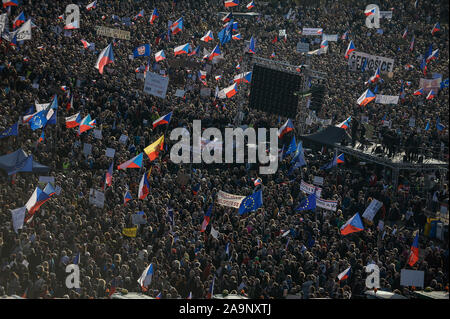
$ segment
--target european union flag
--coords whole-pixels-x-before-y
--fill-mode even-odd
[[[245,213],[254,211],[261,207],[263,203],[262,200],[262,190],[260,190],[243,199],[239,208],[239,214],[242,215]]]
[[[284,158],[288,155],[296,151],[297,150],[297,146],[295,138],[295,136],[293,136],[292,140],[288,148],[284,154],[283,157]]]
[[[220,42],[221,45],[225,44],[231,41],[232,37],[232,32],[233,20],[231,20],[228,24],[226,28],[222,29],[218,34],[218,38]]]
[[[33,117],[30,121],[30,128],[34,131],[37,129],[44,127],[47,123],[47,117],[46,119],[47,112],[46,110],[42,110],[34,116]]]
[[[151,49],[150,44],[145,44],[140,46],[135,49],[134,49],[133,53],[133,57],[135,58],[145,56],[150,56],[151,52]]]
[[[307,198],[302,201],[296,209],[296,211],[311,210],[315,210],[316,206],[316,197],[315,193],[312,194],[307,197]]]
[[[442,89],[448,87],[449,87],[449,78],[448,78],[444,80],[440,83],[440,89]]]
[[[2,132],[0,134],[0,139],[1,139],[8,136],[17,136],[18,134],[18,123],[15,123],[15,124],[8,128]]]

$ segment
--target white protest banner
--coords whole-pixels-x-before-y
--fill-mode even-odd
[[[17,231],[18,229],[22,229],[24,221],[26,209],[25,205],[24,207],[19,208],[12,210],[10,210],[12,215],[12,219],[13,227],[15,232],[18,233]]]
[[[279,31],[279,35],[280,39],[281,37],[285,37],[286,35],[286,30],[284,29],[280,30]]]
[[[442,79],[440,76],[439,78],[431,79],[420,78],[419,83],[419,88],[423,88],[425,94],[428,94],[430,90],[434,90],[436,93],[440,88],[440,84]]]
[[[296,51],[300,53],[303,52],[309,52],[309,43],[304,43],[299,41],[297,44],[296,49]]]
[[[137,213],[136,213],[132,215],[132,224],[136,225],[147,224],[147,222],[145,218],[144,217],[144,212],[142,211]]]
[[[375,99],[375,103],[384,104],[398,104],[399,98],[399,96],[381,95],[377,94]]]
[[[362,216],[364,218],[372,222],[374,217],[378,211],[383,205],[383,203],[375,199],[373,199],[364,212]]]
[[[210,232],[212,236],[216,239],[218,239],[219,233],[217,230],[216,231],[212,225],[211,226],[211,232]]]
[[[29,19],[29,20],[22,24],[22,25],[15,33],[16,39],[17,41],[30,40],[32,39],[31,28],[31,19]]]
[[[301,190],[308,194],[316,193],[316,195],[319,199],[321,197],[321,193],[322,189],[313,185],[307,183],[302,180],[300,186],[300,190]]]
[[[127,136],[123,134],[122,134],[119,139],[119,142],[123,144],[127,144],[126,143],[128,139],[128,136]]]
[[[112,148],[107,148],[106,151],[105,155],[107,156],[105,157],[114,158],[116,150]]]
[[[0,34],[2,34],[8,24],[8,18],[7,13],[4,13],[0,15]]]
[[[83,155],[84,153],[86,157],[90,155],[92,152],[92,145],[88,143],[84,143],[83,148]]]
[[[54,184],[55,182],[55,177],[53,176],[39,176],[39,181],[37,182],[42,183],[50,183]]]
[[[324,178],[319,176],[314,176],[313,184],[316,185],[323,186],[324,180]]]
[[[303,28],[302,33],[302,35],[315,35],[313,36],[322,35],[323,33],[323,29],[321,28]]]
[[[145,79],[144,86],[144,92],[148,94],[152,95],[165,99],[168,86],[169,78],[167,77],[162,76],[158,74],[150,72],[147,72]]]
[[[322,41],[325,41],[326,40],[330,42],[337,42],[338,40],[338,34],[323,34],[322,37]]]
[[[424,287],[424,271],[413,270],[407,269],[401,269],[401,273],[400,284],[402,286]]]
[[[337,201],[329,200],[325,200],[320,198],[316,198],[316,206],[327,210],[336,211],[337,209]]]
[[[98,139],[102,139],[102,131],[97,129],[94,129],[93,131],[94,137]]]
[[[105,196],[104,198],[104,193],[93,189],[90,189],[89,198],[89,203],[100,208],[103,208],[104,206]]]
[[[389,20],[393,18],[392,17],[393,12],[391,11],[379,11],[380,17],[381,18],[385,18]]]
[[[392,125],[392,121],[388,120],[384,120],[382,124],[384,127],[389,127],[390,129]]]
[[[217,196],[217,204],[229,207],[235,208],[239,208],[242,201],[245,197],[245,196],[236,195],[227,193],[220,190]]]
[[[348,61],[349,70],[354,71],[361,71],[362,66],[367,62],[365,69],[365,71],[374,72],[379,66],[381,73],[393,72],[394,68],[394,59],[377,56],[368,54],[363,52],[353,51],[350,55]]]
[[[182,97],[184,97],[185,91],[180,89],[177,89],[175,93],[175,96],[178,97],[184,98]]]
[[[131,32],[118,29],[114,29],[106,27],[100,26],[95,26],[97,35],[102,36],[112,37],[115,38],[127,40],[130,40],[130,33]]]

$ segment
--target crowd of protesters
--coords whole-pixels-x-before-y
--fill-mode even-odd
[[[333,158],[333,150],[305,150],[306,165],[289,174],[291,156],[280,161],[276,174],[258,176],[258,166],[215,164],[178,165],[171,162],[169,133],[172,129],[185,126],[190,131],[193,120],[202,119],[202,127],[224,127],[234,123],[238,109],[243,105],[244,116],[241,124],[253,127],[280,127],[283,122],[277,115],[249,109],[246,100],[251,85],[239,84],[244,93],[225,100],[201,97],[199,91],[205,85],[192,79],[198,70],[205,70],[203,55],[173,57],[173,48],[187,42],[210,51],[218,43],[217,34],[225,24],[217,13],[227,11],[222,1],[98,1],[97,8],[87,11],[85,1],[80,1],[80,28],[66,36],[60,16],[71,1],[46,1],[34,6],[31,0],[22,0],[20,7],[12,7],[10,21],[21,11],[34,20],[32,38],[13,48],[4,38],[0,44],[0,132],[17,121],[35,101],[45,103],[58,94],[58,124],[45,126],[45,141],[37,144],[41,130],[32,131],[27,124],[19,125],[19,135],[0,139],[0,155],[22,148],[38,162],[48,166],[62,191],[43,205],[30,222],[16,233],[12,226],[10,210],[24,206],[38,183],[38,174],[19,173],[13,177],[0,174],[0,295],[18,295],[30,298],[108,298],[111,292],[120,288],[163,298],[206,298],[214,276],[214,293],[227,292],[254,298],[282,298],[290,294],[305,298],[328,298],[348,299],[363,295],[365,290],[365,266],[372,262],[380,267],[381,289],[411,297],[413,288],[400,286],[400,271],[404,268],[424,270],[425,286],[437,291],[448,290],[448,242],[425,236],[427,218],[440,210],[440,203],[448,203],[448,175],[439,172],[402,174],[399,179],[402,189],[394,189],[391,169],[347,158],[346,163],[331,170],[319,169]],[[327,93],[317,117],[331,120],[334,125],[351,115],[355,120],[367,115],[372,136],[381,138],[387,129],[399,139],[397,153],[412,143],[422,149],[418,154],[431,154],[448,162],[448,88],[439,91],[433,101],[411,95],[423,75],[417,57],[425,52],[431,43],[440,50],[438,59],[431,62],[427,70],[448,79],[448,23],[441,14],[441,1],[422,0],[416,9],[412,1],[381,1],[382,10],[393,10],[393,19],[381,19],[382,35],[365,27],[364,5],[357,1],[328,1],[316,6],[308,7],[285,1],[256,4],[255,11],[262,13],[259,18],[235,17],[243,39],[256,38],[257,56],[269,59],[274,51],[276,60],[301,65],[305,57],[295,51],[303,27],[321,27],[327,35],[347,33],[359,51],[396,59],[392,78],[383,75],[384,82],[378,86],[383,95],[399,95],[401,80],[412,82],[399,105],[370,104],[365,107],[358,106],[355,101],[367,87],[364,83],[373,74],[349,71],[344,55],[349,40],[330,42],[328,53],[310,57],[313,68],[328,74],[326,85]],[[144,169],[114,170],[112,187],[106,187],[104,208],[95,207],[88,201],[90,189],[101,190],[111,159],[105,156],[106,147],[116,149],[114,161],[117,166],[139,153],[162,134],[166,134],[165,149],[155,161],[144,160],[145,171],[150,169],[150,193],[145,200],[137,200],[138,185]],[[143,93],[143,80],[136,77],[136,69],[147,64],[146,58],[128,59],[134,48],[151,42],[153,54],[164,49],[168,58],[158,64],[151,59],[150,71],[164,69],[169,78],[167,97],[163,99]],[[219,190],[238,195],[250,195],[254,189],[253,178],[262,177],[263,206],[257,211],[240,216],[235,209],[215,204],[206,233],[200,232],[204,214]],[[208,88],[226,87],[236,74],[250,70],[236,70],[244,55],[245,41],[233,41],[221,47],[224,59],[213,66],[207,77]],[[324,177],[322,197],[339,201],[337,212],[322,210],[296,212],[296,207],[307,195],[299,189],[301,180],[312,184],[314,176]],[[114,60],[101,75],[94,67],[99,53],[113,39],[96,35],[96,25],[131,31],[131,40],[114,40]],[[362,213],[374,197],[384,204],[372,222],[365,221],[365,230],[345,237],[338,230],[355,213]],[[77,136],[76,130],[65,128],[64,118],[77,112],[91,115],[102,132],[102,139],[95,138],[91,131]],[[65,286],[66,268],[79,253],[81,278],[80,289],[70,289]],[[143,210],[148,224],[139,226],[137,236],[133,238],[122,235],[123,228],[132,227],[131,215]],[[155,39],[167,31],[167,23],[183,16],[184,30],[156,44]],[[420,260],[412,267],[406,264],[416,229],[420,231]],[[147,290],[143,292],[137,281],[150,262],[154,265],[154,276]],[[173,110],[170,124],[152,129],[151,122]],[[415,37],[414,51],[409,50],[410,41],[401,37],[406,27]],[[67,86],[73,96],[73,109],[65,111],[69,98],[60,86]],[[213,30],[216,40],[205,44],[199,40],[209,30]],[[337,276],[350,265],[353,272],[347,280],[339,281]],[[313,133],[323,128],[319,122],[307,126],[307,133]],[[147,20],[156,6],[160,15],[152,25]],[[95,43],[95,51],[84,49],[80,39]],[[393,122],[390,130],[380,124],[385,114]],[[280,29],[287,29],[287,39],[274,40]],[[177,88],[188,88],[184,98],[173,96]],[[124,205],[123,196],[128,186],[133,199]],[[93,145],[90,156],[83,155],[83,143]],[[282,140],[289,142],[294,134],[298,136],[298,122],[295,129]],[[294,20],[284,17],[291,7],[296,13]],[[432,36],[431,29],[440,20],[441,30]],[[436,131],[434,121],[438,117],[445,128]],[[169,206],[174,212],[173,226],[166,213]],[[216,240],[210,233],[211,226],[221,234]],[[131,18],[131,23],[124,23],[112,16]],[[408,127],[410,117],[415,117],[415,128]],[[132,19],[143,8],[144,18]],[[126,144],[119,141],[120,135],[129,136]],[[433,123],[430,130],[424,131],[428,119]],[[198,183],[201,187],[195,196],[192,190]],[[405,64],[415,65],[414,70],[405,70]],[[384,229],[377,228],[379,220],[384,221]],[[242,2],[238,11],[248,11]],[[289,236],[280,236],[290,229]],[[216,82],[214,75],[223,76]]]

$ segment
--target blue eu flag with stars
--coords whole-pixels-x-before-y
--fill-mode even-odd
[[[316,206],[316,197],[315,193],[312,194],[307,197],[307,198],[302,201],[296,209],[296,211],[311,210],[315,210]]]
[[[248,212],[251,212],[261,207],[263,203],[262,200],[262,190],[259,190],[251,195],[244,198],[241,203],[239,209],[239,214],[242,215]]]

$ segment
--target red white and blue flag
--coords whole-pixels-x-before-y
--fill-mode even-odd
[[[145,172],[142,177],[140,181],[138,193],[138,198],[141,199],[145,199],[149,193],[150,191],[150,184],[148,178],[151,172],[151,170],[150,168],[150,172]]]
[[[106,171],[105,182],[104,188],[105,190],[107,186],[111,186],[112,184],[113,169],[114,165],[114,160],[110,165],[110,166],[107,172]]]
[[[18,0],[2,0],[3,6],[3,8],[5,8],[9,6],[19,6]]]
[[[84,117],[80,123],[78,133],[78,135],[93,128],[96,124],[95,118],[93,121],[91,118],[90,114],[89,114],[85,117]]]
[[[86,9],[89,11],[96,8],[97,6],[97,2],[96,0],[90,3],[86,6]]]
[[[140,17],[144,17],[144,9],[143,9],[135,16],[134,16],[133,20],[136,20]]]
[[[363,231],[364,227],[361,219],[359,213],[356,213],[355,215],[348,220],[345,224],[341,226],[340,231],[341,235],[347,235],[351,233]]]
[[[248,6],[246,6],[248,10],[250,10],[255,7],[255,5],[254,1],[251,1],[251,2],[246,5]]]
[[[435,96],[434,90],[430,90],[426,98],[426,100],[430,100],[434,98]]]
[[[161,117],[153,122],[153,129],[160,125],[167,124],[169,124],[171,119],[171,117],[173,113],[173,111]]]
[[[374,8],[366,9],[364,12],[365,15],[368,16],[374,15],[376,11],[376,7],[372,7]]]
[[[375,94],[369,89],[368,89],[358,98],[357,103],[357,104],[361,106],[365,106],[369,103],[375,99]]]
[[[225,4],[225,7],[234,7],[239,5],[239,0],[226,0],[224,4]]]
[[[210,41],[214,40],[213,34],[211,30],[209,30],[201,39],[201,41],[207,42]]]
[[[222,90],[218,93],[219,98],[230,98],[234,96],[237,92],[237,85],[235,82],[234,84]]]
[[[340,281],[348,279],[351,273],[351,266],[348,267],[348,268],[343,271],[343,272],[338,275],[339,282]]]
[[[438,21],[433,27],[432,31],[431,32],[431,33],[433,36],[435,32],[436,34],[436,32],[441,30],[440,24]]]
[[[348,59],[351,52],[355,51],[355,47],[352,40],[351,40],[349,44],[345,53],[345,58]]]
[[[292,119],[288,119],[284,125],[278,130],[278,136],[280,139],[286,134],[289,132],[294,130],[294,126],[291,120]]]
[[[124,195],[124,205],[126,205],[128,201],[132,200],[132,197],[128,189],[127,189]]]
[[[204,216],[204,219],[202,223],[200,232],[204,232],[206,229],[208,224],[209,224],[211,216],[213,204],[211,204]]]
[[[345,129],[349,128],[351,120],[351,116],[349,116],[346,120],[339,124],[338,124],[337,128],[338,127]]]
[[[153,24],[157,17],[158,19],[159,15],[159,14],[156,8],[155,8],[152,13],[149,20],[150,24]]]
[[[414,92],[413,95],[418,96],[423,95],[424,93],[424,92],[423,88],[420,88]]]
[[[232,39],[235,40],[241,40],[242,38],[240,33],[237,34],[233,35],[232,34]]]
[[[183,54],[188,54],[190,50],[190,45],[191,44],[187,43],[186,44],[179,46],[174,49],[174,54],[175,56]]]
[[[221,51],[219,45],[216,45],[216,46],[208,56],[208,60],[212,61],[214,57],[221,55]]]
[[[105,65],[109,64],[114,62],[114,56],[112,46],[110,43],[109,45],[102,50],[97,60],[95,67],[96,68],[99,70],[100,74],[103,74],[103,70]]]
[[[156,62],[159,62],[165,59],[166,58],[165,54],[163,50],[160,51],[155,54],[155,58]]]
[[[171,25],[170,30],[174,35],[183,30],[183,17],[182,17],[177,20]]]
[[[65,121],[66,125],[66,128],[71,128],[79,126],[79,125],[81,122],[81,120],[80,113],[78,113],[71,116],[67,117],[66,117]]]
[[[146,268],[143,272],[140,277],[137,281],[139,284],[142,290],[146,291],[148,286],[151,284],[152,278],[154,273],[153,264],[151,263],[150,265],[146,267]]]
[[[410,253],[408,259],[408,264],[412,267],[419,259],[419,233],[417,230],[412,244]]]
[[[253,36],[252,36],[250,40],[249,48],[248,52],[254,54],[256,53],[255,42],[255,40]]]
[[[432,60],[437,59],[439,55],[439,49],[437,49],[433,51],[426,59],[426,63],[428,63]]]
[[[251,81],[252,73],[250,70],[249,72],[241,73],[234,77],[233,81],[238,84],[242,83],[250,83]]]
[[[143,157],[143,153],[140,153],[140,154],[125,162],[121,164],[117,167],[118,170],[130,168],[140,168],[142,167]]]
[[[22,12],[14,19],[13,24],[13,29],[17,28],[18,27],[25,22],[25,16],[23,12]]]
[[[206,297],[207,299],[211,299],[213,295],[214,291],[214,286],[215,278],[215,274],[212,280],[212,282],[209,288],[209,290]]]

